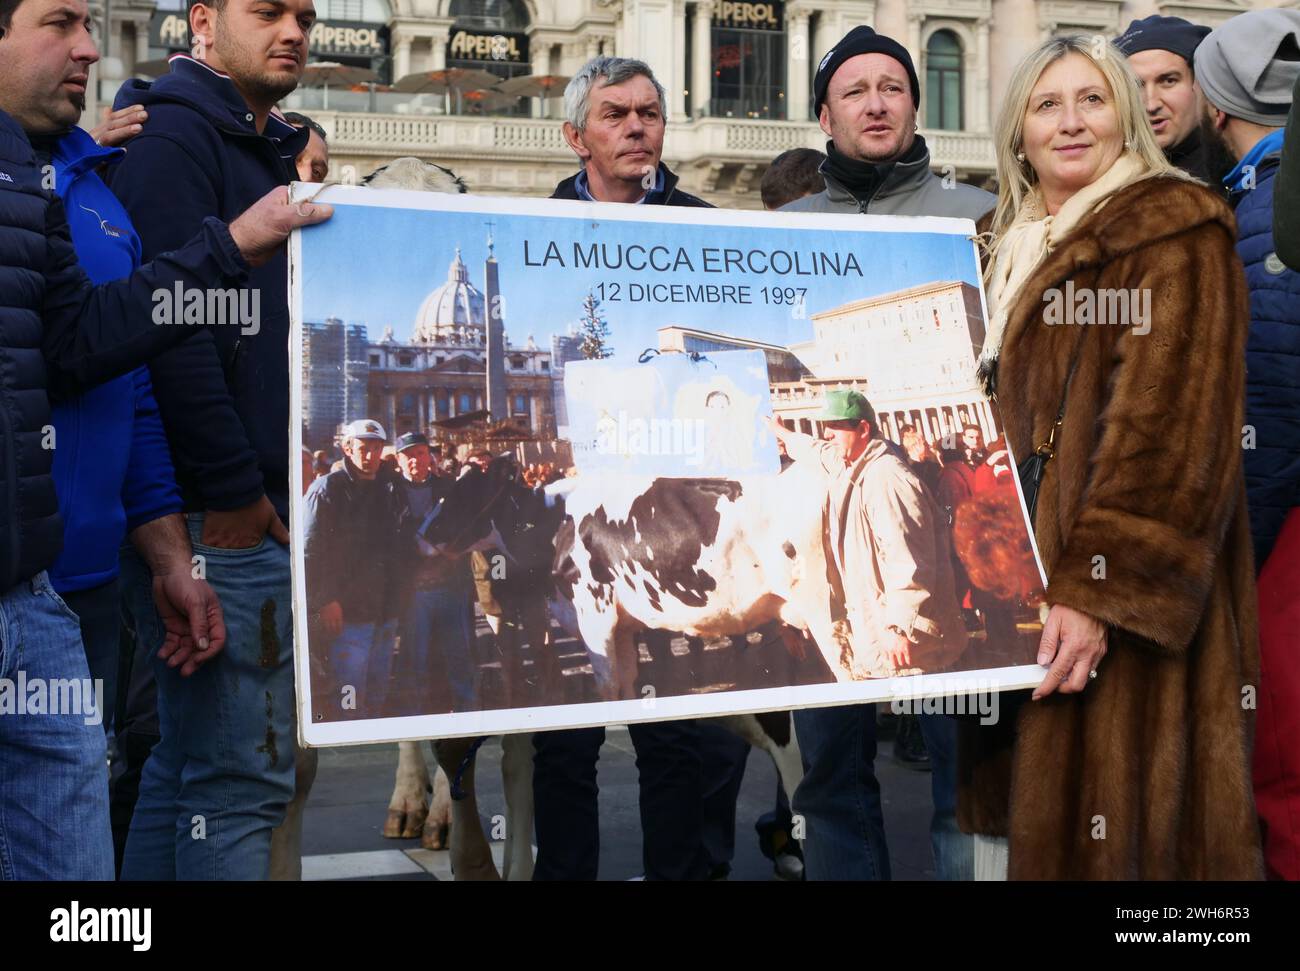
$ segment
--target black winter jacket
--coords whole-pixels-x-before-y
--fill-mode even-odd
[[[286,249],[282,251],[250,274],[250,289],[258,292],[260,319],[254,327],[216,326],[150,364],[154,392],[166,429],[186,510],[230,510],[250,504],[266,493],[284,521],[288,522],[289,322]],[[124,205],[141,240],[145,260],[188,238],[207,216],[231,220],[267,192],[294,179],[293,162],[308,136],[271,115],[263,134],[255,129],[251,113],[230,78],[185,55],[172,58],[170,72],[153,82],[127,81],[115,99],[115,108],[136,104],[146,106],[149,116],[142,133],[129,143],[125,157],[112,174],[111,188]]]
[[[61,549],[63,528],[51,474],[50,393],[74,394],[138,367],[155,354],[197,332],[187,327],[160,327],[153,323],[154,294],[181,286],[200,289],[235,285],[245,280],[248,268],[223,223],[212,218],[195,227],[198,235],[125,279],[94,287],[77,261],[64,210],[20,125],[0,110],[0,594],[52,565]]]

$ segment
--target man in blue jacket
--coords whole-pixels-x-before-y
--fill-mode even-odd
[[[290,567],[288,544],[289,319],[286,256],[282,253],[250,275],[261,313],[251,326],[214,328],[151,362],[150,369],[196,551],[205,558],[206,576],[222,600],[228,632],[226,651],[197,678],[186,683],[160,668],[158,682],[161,739],[144,767],[122,868],[123,879],[266,879],[272,833],[294,791],[294,712]],[[316,17],[311,0],[215,0],[191,5],[188,18],[198,57],[173,56],[169,73],[152,83],[127,81],[114,106],[144,105],[149,117],[110,182],[142,240],[145,258],[170,249],[210,217],[227,218],[269,190],[294,178],[294,163],[311,133],[294,128],[273,113],[273,105],[296,87],[307,58],[307,35]],[[191,820],[196,814],[205,820],[204,838],[191,838]]]
[[[74,126],[83,108],[88,66],[96,57],[85,0],[0,0],[0,252],[6,254],[0,264],[0,767],[0,879],[112,879],[113,865],[104,780],[105,737],[96,719],[73,707],[67,693],[49,694],[56,684],[84,685],[90,680],[76,620],[51,586],[46,572],[61,551],[63,529],[51,473],[50,396],[78,393],[142,365],[151,356],[197,332],[189,327],[161,327],[153,323],[154,295],[179,285],[196,290],[242,285],[249,270],[280,248],[292,228],[328,217],[328,207],[291,207],[282,190],[264,198],[228,227],[216,219],[206,222],[194,238],[121,281],[94,287],[76,260],[62,201],[53,192],[54,168],[40,164],[24,131],[51,135]],[[181,671],[193,671],[199,656],[217,652],[225,639],[219,616],[185,600],[186,585],[161,572],[155,591],[167,630],[163,653],[181,661]],[[28,707],[28,696],[35,685],[46,686],[45,706]]]
[[[1300,273],[1287,268],[1278,256],[1273,238],[1273,195],[1292,89],[1300,73],[1300,10],[1269,9],[1243,13],[1211,32],[1196,51],[1195,69],[1207,102],[1207,128],[1239,162],[1224,180],[1234,206],[1238,229],[1237,251],[1245,266],[1249,292],[1251,323],[1247,352],[1245,474],[1257,569],[1265,563],[1289,512],[1300,503],[1300,332]]]
[[[191,595],[213,611],[221,609],[208,583],[193,576],[192,551],[162,425],[146,368],[140,368],[52,405],[52,422],[55,438],[52,472],[64,524],[64,549],[48,572],[53,587],[80,618],[82,638],[92,679],[103,683],[104,726],[111,729],[116,693],[120,624],[117,580],[119,547],[127,534],[158,573],[176,573],[180,583],[195,587]],[[104,282],[128,275],[140,264],[140,244],[122,207],[95,171],[100,165],[120,160],[123,150],[99,146],[84,130],[74,128],[62,134],[27,133],[40,163],[52,165],[56,191],[64,203],[78,259],[93,282]]]

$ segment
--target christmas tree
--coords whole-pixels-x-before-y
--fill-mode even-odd
[[[598,299],[590,291],[583,300],[583,309],[579,327],[580,342],[579,351],[584,359],[601,359],[611,357],[614,351],[609,344],[610,332]]]

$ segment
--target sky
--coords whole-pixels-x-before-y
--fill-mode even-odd
[[[397,340],[410,340],[417,311],[427,294],[445,281],[457,244],[473,285],[483,291],[488,221],[492,220],[506,331],[514,346],[521,346],[529,334],[545,349],[552,333],[565,333],[580,320],[583,298],[589,291],[601,298],[616,358],[624,360],[658,344],[657,328],[675,324],[782,345],[809,339],[813,332],[807,316],[845,303],[934,281],[958,280],[977,285],[977,269],[970,242],[963,234],[872,232],[793,228],[773,222],[772,227],[699,225],[670,226],[660,223],[437,211],[338,205],[333,219],[302,234],[304,319],[315,322],[329,316],[367,325],[372,341],[391,323]],[[680,245],[692,263],[663,271],[574,267],[576,242],[585,253],[592,243],[602,244],[611,262],[616,262],[618,245],[667,246],[656,259],[673,263]],[[767,255],[779,250],[811,267],[817,250],[837,257],[843,267],[852,253],[862,273],[805,275],[751,272],[724,265],[721,249],[761,250],[751,268],[761,271],[769,261],[784,267],[784,258]],[[749,304],[633,300],[654,284],[680,284],[679,298],[690,299],[685,286],[749,286]],[[805,288],[803,319],[789,301],[795,288]],[[705,247],[718,251],[706,264]],[[764,298],[762,287],[782,291]]]

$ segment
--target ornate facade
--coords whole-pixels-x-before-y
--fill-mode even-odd
[[[1213,25],[1254,6],[1298,5],[1293,0],[728,0],[316,0],[321,23],[312,35],[313,58],[372,66],[384,81],[451,66],[483,68],[502,77],[570,74],[599,53],[641,57],[651,65],[668,92],[669,124],[664,160],[682,176],[683,187],[725,207],[758,208],[757,184],[769,159],[790,147],[822,147],[826,139],[811,116],[811,79],[821,55],[852,26],[865,22],[903,42],[912,53],[923,87],[919,120],[936,168],[978,182],[994,171],[991,129],[1011,71],[1022,53],[1052,34],[1083,32],[1114,37],[1130,19],[1162,12]],[[544,196],[577,166],[560,133],[561,101],[529,99],[479,115],[462,97],[300,89],[284,105],[311,113],[331,135],[331,179],[353,182],[397,155],[417,155],[451,167],[478,193]],[[119,0],[112,4],[107,58],[101,69],[100,95],[109,102],[119,83],[145,63],[183,45],[183,1]]]

